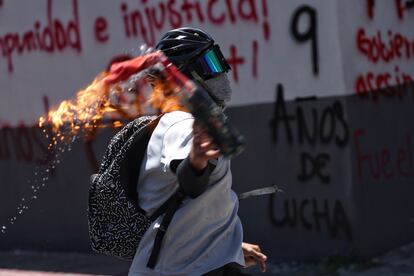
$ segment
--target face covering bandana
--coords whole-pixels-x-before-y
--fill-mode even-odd
[[[230,101],[232,92],[229,79],[228,80],[227,74],[223,73],[213,78],[204,81],[208,88],[209,88],[209,92],[212,93],[215,98],[219,101],[225,103]]]

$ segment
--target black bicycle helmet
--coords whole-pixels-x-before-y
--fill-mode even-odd
[[[185,27],[169,31],[163,36],[155,47],[157,50],[161,50],[175,66],[177,66],[179,70],[202,86],[215,102],[224,107],[225,103],[217,97],[213,91],[211,91],[206,82],[208,80],[230,70],[231,69],[229,65],[221,52],[220,48],[209,34],[197,28]]]
[[[181,69],[195,60],[205,51],[214,45],[214,40],[210,35],[203,31],[199,29],[187,27],[182,27],[184,28],[180,28],[168,31],[159,41],[155,48],[164,52],[165,55],[180,69]]]

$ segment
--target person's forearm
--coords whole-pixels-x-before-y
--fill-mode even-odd
[[[209,180],[210,175],[215,166],[208,162],[207,166],[202,172],[198,172],[191,164],[189,158],[185,158],[177,167],[176,174],[178,179],[179,185],[182,191],[189,196],[194,198],[198,196],[204,192],[207,188]]]

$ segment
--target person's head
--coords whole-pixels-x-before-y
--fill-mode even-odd
[[[231,69],[229,65],[221,52],[219,47],[210,35],[200,29],[185,27],[168,31],[159,41],[155,48],[162,51],[175,66],[191,79],[203,87],[217,104],[224,106],[230,100],[231,94],[230,84],[226,73]]]

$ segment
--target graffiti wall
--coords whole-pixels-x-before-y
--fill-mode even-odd
[[[233,69],[231,75],[235,92],[232,105],[244,105],[273,101],[273,80],[276,76],[278,81],[295,83],[289,98],[307,95],[312,88],[321,96],[343,93],[344,88],[338,86],[342,78],[339,45],[321,43],[318,37],[337,44],[335,3],[323,4],[316,1],[313,6],[288,1],[277,3],[268,0],[180,1],[102,1],[98,4],[91,2],[86,3],[76,0],[36,0],[29,4],[18,1],[4,1],[0,11],[3,23],[0,28],[0,78],[3,94],[7,101],[2,101],[0,119],[13,125],[20,122],[31,123],[44,113],[44,98],[48,98],[52,106],[64,99],[73,97],[74,93],[89,83],[97,73],[104,69],[113,56],[121,54],[139,54],[140,45],[153,46],[167,30],[181,26],[196,26],[204,29],[216,38]]]
[[[414,207],[410,198],[414,191],[411,184],[414,173],[411,144],[414,133],[408,118],[412,116],[414,65],[414,30],[411,25],[414,20],[414,2],[401,0],[389,1],[372,0],[328,1],[213,0],[119,1],[38,0],[29,2],[4,0],[0,2],[0,84],[2,98],[0,112],[0,167],[2,192],[0,196],[0,224],[6,227],[0,245],[2,249],[19,248],[53,250],[89,251],[86,216],[86,207],[89,176],[95,169],[108,141],[117,129],[105,129],[92,140],[77,141],[70,152],[63,153],[45,181],[34,174],[37,170],[54,162],[54,153],[47,149],[48,139],[35,125],[39,117],[61,101],[72,97],[106,67],[109,60],[120,54],[138,55],[143,44],[151,48],[168,29],[184,26],[200,27],[213,35],[232,67],[231,76],[233,96],[228,113],[231,120],[247,138],[249,148],[233,161],[234,189],[238,192],[276,184],[283,192],[273,195],[241,201],[240,212],[247,241],[260,243],[273,259],[307,259],[337,254],[373,255],[414,239]],[[41,182],[40,188],[33,193],[34,180]]]

